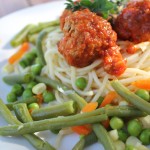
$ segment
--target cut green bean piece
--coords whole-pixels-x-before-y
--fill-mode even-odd
[[[32,118],[33,117],[31,117],[26,104],[24,103],[20,103],[22,104],[18,104],[14,105],[14,110],[16,115],[21,121],[25,123],[27,122],[31,122],[33,121]],[[38,150],[55,150],[55,148],[51,146],[48,142],[44,141],[37,136],[33,134],[32,135],[31,137],[33,137],[29,139],[32,140],[31,144]]]
[[[28,122],[32,122],[33,120],[29,112],[26,104],[24,103],[18,103],[20,104],[16,104],[13,106],[13,110],[14,110],[17,117],[20,121],[24,123]]]
[[[0,113],[6,121],[10,124],[14,124],[21,125],[22,123],[16,119],[16,117],[12,115],[12,114],[0,98]],[[34,147],[36,147],[37,150],[56,150],[53,148],[49,147],[48,143],[47,142],[43,142],[41,146],[43,147],[41,148],[40,149],[40,144],[41,140],[35,136],[31,134],[26,134],[22,136],[27,139]],[[43,149],[44,148],[46,149]]]
[[[40,32],[38,36],[36,41],[37,55],[41,62],[39,63],[44,66],[45,64],[46,66],[46,62],[44,56],[43,48],[42,43],[45,38],[47,34],[57,28],[55,27],[50,27]]]
[[[85,139],[83,138],[85,137],[81,138],[73,148],[72,150],[83,150],[85,143]]]
[[[141,98],[129,90],[124,86],[117,80],[113,80],[111,83],[112,86],[118,94],[124,98],[125,100],[131,103],[139,109],[148,114],[150,114],[150,103]]]
[[[60,24],[59,20],[53,20],[55,21],[45,22],[40,23],[31,30],[30,29],[30,33],[31,35],[37,33],[41,32],[42,30],[49,27],[58,26]]]
[[[55,81],[47,77],[36,76],[35,79],[37,82],[45,83],[46,84],[57,90],[66,95],[70,98],[76,102],[77,102],[78,105],[81,110],[87,103],[85,100],[76,93],[74,92],[76,91],[70,90],[70,89],[59,82],[57,81]]]
[[[93,127],[93,129],[96,135],[100,141],[103,145],[106,150],[115,150],[115,147],[112,140],[107,132],[107,131],[102,125],[98,124],[94,124]]]
[[[32,81],[33,81],[34,78],[33,75],[32,75],[28,73],[24,74],[17,74],[5,76],[3,77],[3,81],[7,84],[11,85],[18,84],[23,84],[28,83]]]
[[[45,61],[43,49],[42,45],[42,41],[45,37],[47,34],[47,32],[46,31],[42,31],[38,36],[36,42],[37,53],[38,57],[40,60],[41,61],[40,64],[44,65],[42,66],[46,65],[46,61]]]
[[[108,116],[104,114],[100,115],[92,116],[88,117],[84,117],[83,118],[84,114],[79,114],[77,115],[69,116],[65,117],[61,117],[57,118],[47,119],[39,121],[32,122],[26,123],[19,125],[12,125],[8,126],[0,127],[0,135],[5,136],[21,135],[29,133],[34,133],[40,131],[48,130],[52,130],[64,128],[74,126],[87,124],[91,124],[100,122],[108,119]]]
[[[23,103],[29,104],[35,102],[37,102],[39,100],[35,97],[30,97],[32,98],[22,99],[12,103],[6,104],[7,107],[11,110],[13,110],[13,106],[16,104]]]
[[[10,44],[11,42],[11,46],[15,47],[18,46],[24,42],[27,41],[27,36],[30,30],[34,29],[35,26],[31,24],[30,24],[26,26],[11,40]]]
[[[36,120],[41,120],[50,118],[60,116],[67,116],[75,113],[76,111],[76,107],[75,102],[71,101],[67,101],[69,102],[66,102],[59,104],[51,106],[49,106],[45,107],[34,110],[33,110],[31,114],[33,119]]]
[[[29,33],[28,37],[28,41],[32,43],[32,44],[36,44],[36,39],[37,41],[38,34],[32,34],[30,35]]]

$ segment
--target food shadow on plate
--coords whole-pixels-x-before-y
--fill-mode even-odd
[[[24,150],[31,149],[29,150],[34,150],[34,147],[33,149],[32,145],[29,144],[27,140],[26,140],[22,137],[20,136],[16,136],[18,137],[0,137],[0,144],[2,147],[6,147],[3,149],[7,150],[10,149],[10,146],[12,150],[15,148],[15,150],[19,149]]]

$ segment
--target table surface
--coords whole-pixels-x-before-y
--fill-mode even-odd
[[[37,5],[43,3],[54,1],[59,1],[57,0],[0,0],[0,17],[2,17],[15,11],[25,8],[35,5]]]

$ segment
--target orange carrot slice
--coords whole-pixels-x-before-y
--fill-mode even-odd
[[[101,122],[102,125],[107,129],[109,127],[110,121],[109,119],[106,120]]]
[[[81,126],[73,126],[72,129],[75,133],[84,135],[88,135],[92,130],[91,126],[89,125],[83,125]]]
[[[83,106],[82,112],[90,112],[96,109],[98,105],[98,103],[96,102],[91,102],[87,104],[86,104],[84,108]]]
[[[43,95],[41,94],[39,94],[35,96],[38,100],[38,104],[41,105],[43,102]]]
[[[88,125],[75,126],[73,127],[72,128],[73,131],[79,134],[85,135],[89,134],[92,130],[91,125],[88,124]],[[98,105],[98,103],[96,102],[91,102],[86,105],[85,106],[84,108],[83,106],[82,112],[90,112],[96,109]]]
[[[11,64],[13,64],[20,59],[29,48],[29,43],[25,42],[26,43],[23,43],[20,49],[8,59],[8,62]]]
[[[106,105],[111,103],[117,96],[116,92],[112,91],[110,91],[105,97],[100,106],[101,107],[107,106]]]
[[[132,85],[138,88],[145,89],[146,90],[150,90],[150,78],[146,79],[144,79],[138,80],[132,83]]]

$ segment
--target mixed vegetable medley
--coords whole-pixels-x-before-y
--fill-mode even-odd
[[[62,83],[58,80],[53,80],[47,76],[41,74],[42,70],[46,63],[44,56],[44,47],[43,42],[46,38],[48,34],[58,28],[60,24],[58,19],[54,21],[41,23],[37,25],[28,25],[11,40],[11,45],[15,47],[19,46],[18,51],[8,59],[8,63],[4,68],[5,71],[11,75],[4,76],[3,81],[7,84],[11,86],[11,91],[7,95],[7,104],[4,104],[3,100],[0,100],[0,115],[11,125],[0,127],[0,136],[16,136],[21,135],[31,143],[35,149],[42,150],[56,150],[55,146],[43,140],[33,133],[41,131],[49,130],[57,135],[63,128],[69,128],[74,132],[80,136],[79,141],[74,145],[73,150],[82,150],[86,147],[98,141],[101,142],[106,150],[149,150],[148,145],[150,145],[150,92],[149,94],[150,86],[150,79],[139,80],[131,84],[135,87],[136,91],[130,91],[116,79],[110,81],[113,90],[103,97],[101,97],[95,102],[87,102],[76,92]],[[51,102],[55,102],[56,98],[54,94],[55,90],[59,91],[70,99],[70,100],[63,103],[59,103],[51,105]],[[86,78],[80,76],[75,82],[75,84],[79,89],[84,90],[88,83]],[[22,73],[14,73],[14,65],[17,64],[25,71]],[[91,2],[87,0],[84,4],[82,0],[82,3],[76,3],[78,4],[91,6]],[[73,2],[68,0],[71,4],[67,7],[72,9]],[[117,97],[123,100],[121,102],[117,101]],[[104,17],[109,15],[103,12]],[[15,117],[13,114],[11,111],[15,111]],[[112,8],[112,4],[107,6]],[[76,7],[80,7],[77,4]],[[94,1],[98,3],[99,1]]]

